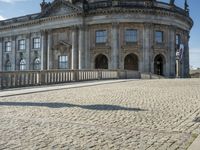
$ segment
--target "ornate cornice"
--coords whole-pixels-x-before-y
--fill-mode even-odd
[[[193,25],[193,21],[189,16],[185,16],[179,13],[168,11],[170,10],[160,9],[154,9],[136,8],[131,9],[125,8],[127,9],[119,8],[108,8],[110,9],[92,10],[85,14],[85,17],[93,16],[98,15],[108,15],[116,13],[117,15],[117,13],[124,14],[122,13],[137,14],[158,15],[163,16],[174,17],[179,19],[183,21],[188,23],[190,26],[191,28]],[[38,19],[24,22],[20,23],[15,23],[7,25],[0,26],[0,31],[3,30],[5,30],[19,28],[35,25],[39,25],[48,22],[55,21],[78,17],[82,17],[83,14],[81,13],[75,13],[66,15],[58,16],[54,16]]]

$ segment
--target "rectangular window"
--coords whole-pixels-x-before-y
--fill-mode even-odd
[[[130,43],[133,42],[137,42],[137,30],[133,29],[127,29],[125,32],[125,41],[129,43],[130,41]]]
[[[19,40],[18,43],[18,49],[21,50],[25,50],[25,40],[23,39],[21,40]]]
[[[68,69],[68,56],[59,56],[58,61],[59,59],[58,65],[59,63],[59,69]]]
[[[39,49],[40,47],[41,42],[40,44],[40,38],[33,38],[33,49]]]
[[[156,31],[155,34],[155,42],[158,43],[163,43],[163,32],[161,31]]]
[[[105,30],[98,30],[100,31],[96,31],[96,43],[106,43],[107,39],[107,31]]]
[[[181,37],[178,33],[176,36],[176,44],[177,46],[180,45],[181,39]]]
[[[5,42],[5,51],[7,52],[11,52],[11,42],[9,41],[7,42]]]

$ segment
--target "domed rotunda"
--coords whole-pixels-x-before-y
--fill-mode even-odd
[[[38,70],[61,69],[118,69],[133,70],[145,73],[151,73],[173,78],[177,76],[184,77],[189,77],[189,38],[190,31],[193,25],[193,21],[189,15],[189,7],[186,0],[184,8],[181,8],[175,5],[175,0],[171,0],[167,3],[156,0],[55,0],[51,2],[47,2],[44,0],[40,4],[41,8],[41,12],[1,21],[0,22],[0,55],[2,59],[0,59],[0,71],[23,70]]]

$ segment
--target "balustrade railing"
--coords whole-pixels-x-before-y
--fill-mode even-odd
[[[33,86],[43,85],[54,84],[71,82],[82,81],[96,80],[115,79],[138,78],[140,78],[140,73],[136,71],[124,70],[45,70],[43,71],[22,71],[4,72],[0,72],[0,89],[14,88],[18,87]]]

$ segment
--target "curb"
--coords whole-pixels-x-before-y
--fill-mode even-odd
[[[189,147],[187,150],[200,150],[200,134]]]
[[[132,81],[136,79],[130,79],[128,80],[111,80],[97,81],[81,82],[75,82],[70,84],[58,85],[53,85],[45,86],[39,87],[41,86],[36,87],[32,87],[25,89],[22,88],[18,89],[10,90],[0,91],[0,98],[3,97],[17,96],[18,95],[31,94],[35,93],[51,91],[58,90],[68,89],[77,88],[93,86],[108,84],[118,83]]]

